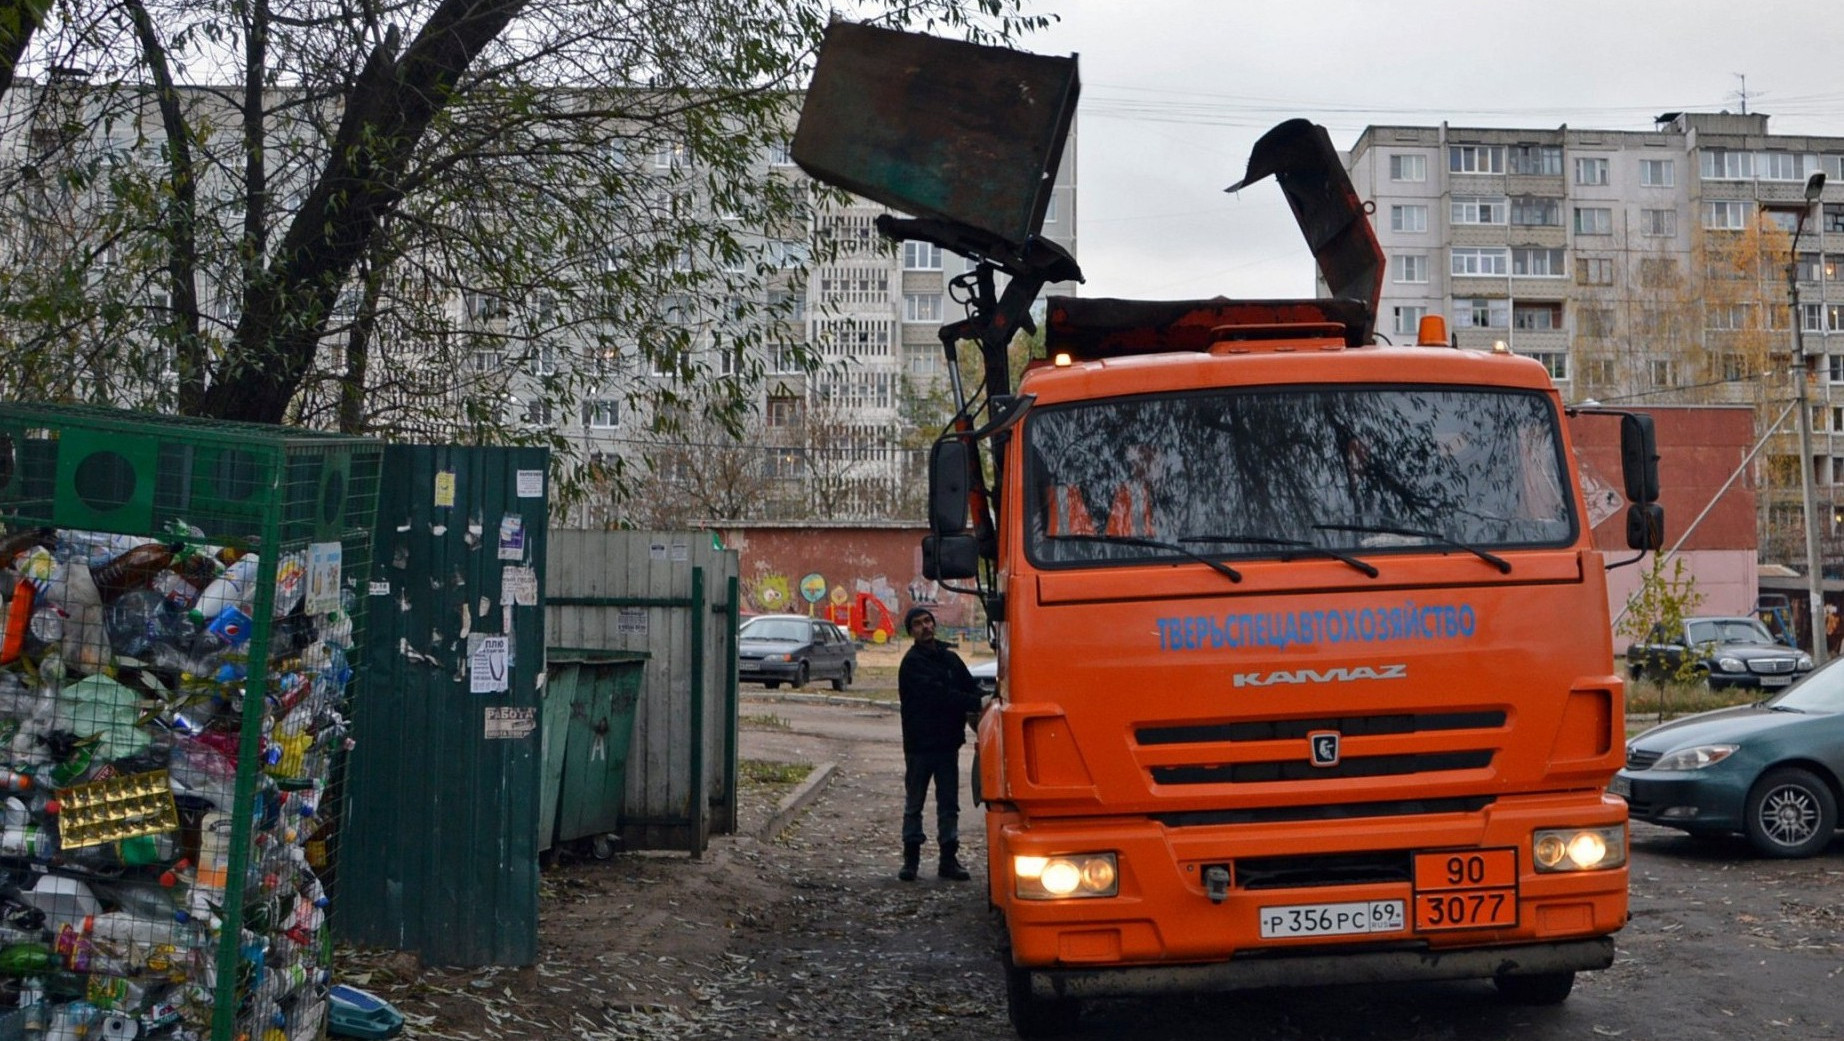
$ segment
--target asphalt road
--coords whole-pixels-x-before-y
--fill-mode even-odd
[[[1610,970],[1580,976],[1572,998],[1558,1007],[1528,1008],[1503,1005],[1488,982],[1332,987],[1086,1004],[1078,1037],[1152,1039],[1256,1038],[1295,1041],[1552,1041],[1609,1038],[1631,1041],[1780,1041],[1844,1037],[1844,838],[1814,860],[1786,862],[1758,860],[1741,841],[1700,842],[1646,824],[1633,826],[1632,921],[1618,938],[1619,956]],[[760,700],[743,711],[785,719],[785,728],[744,731],[744,756],[838,763],[837,775],[773,849],[771,869],[790,881],[795,897],[764,916],[733,948],[748,958],[753,1027],[727,1037],[910,1036],[942,1041],[1009,1038],[998,959],[1003,935],[978,883],[895,882],[894,824],[900,808],[900,757],[894,713],[847,704]],[[978,811],[963,808],[964,857],[977,874],[984,868]]]

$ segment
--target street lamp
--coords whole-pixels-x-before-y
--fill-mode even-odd
[[[1788,290],[1794,336],[1794,354],[1803,520],[1808,586],[1809,627],[1812,635],[1812,657],[1816,665],[1824,665],[1828,648],[1825,640],[1822,584],[1823,574],[1818,548],[1812,468],[1813,462],[1811,420],[1808,402],[1810,363],[1804,348],[1802,322],[1798,298],[1797,276],[1799,239],[1812,206],[1821,196],[1827,176],[1821,171],[1812,174],[1805,186],[1804,203],[1797,217],[1787,272]]]

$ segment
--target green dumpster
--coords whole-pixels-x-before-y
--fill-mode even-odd
[[[542,717],[543,776],[541,780],[538,848],[553,855],[557,847],[569,842],[603,859],[612,854],[625,794],[626,770],[642,676],[648,655],[644,652],[548,647]]]

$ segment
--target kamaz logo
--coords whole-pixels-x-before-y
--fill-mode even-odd
[[[1389,664],[1378,666],[1339,667],[1322,670],[1307,668],[1260,673],[1238,673],[1233,675],[1233,687],[1260,687],[1314,683],[1329,683],[1374,680],[1402,679],[1407,677],[1407,664]]]

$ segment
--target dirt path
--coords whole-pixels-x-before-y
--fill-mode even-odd
[[[670,1038],[697,1039],[927,1038],[931,1041],[989,1041],[1010,1038],[998,969],[1002,936],[979,883],[896,882],[900,755],[893,711],[814,697],[745,700],[741,747],[746,758],[835,764],[820,797],[776,840],[718,839],[706,857],[624,854],[610,861],[564,864],[545,874],[540,965],[517,970],[418,972],[413,965],[378,962],[370,985],[412,1016],[411,1038]],[[1078,1037],[1186,1040],[1231,1037],[1296,1041],[1577,1041],[1585,1037],[1634,1041],[1814,1041],[1844,1037],[1844,913],[1844,838],[1818,859],[1794,862],[1757,861],[1738,843],[1695,843],[1663,828],[1634,827],[1633,913],[1613,969],[1583,976],[1567,1004],[1542,1010],[1498,1005],[1488,984],[1472,982],[1387,987],[1340,987],[1088,1005]],[[978,812],[963,806],[963,858],[980,878],[985,854]],[[745,830],[770,820],[781,792],[746,792],[742,807]]]

